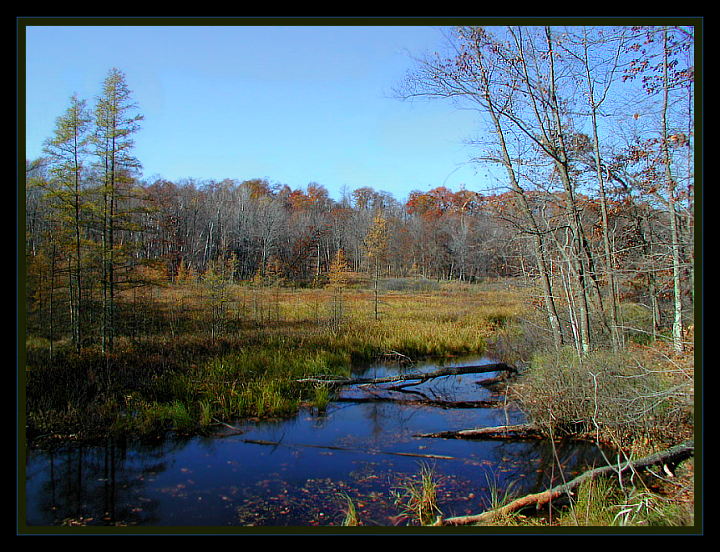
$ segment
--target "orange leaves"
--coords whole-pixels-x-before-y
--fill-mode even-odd
[[[668,136],[668,140],[671,146],[676,147],[682,147],[689,146],[689,141],[687,135],[682,132],[681,132]]]
[[[290,207],[294,211],[303,211],[315,208],[324,209],[329,206],[330,201],[327,189],[320,185],[311,182],[307,187],[305,192],[301,189],[292,190],[287,194],[286,199]]]
[[[467,190],[461,190],[457,192],[453,192],[444,186],[441,186],[426,192],[415,191],[411,192],[406,203],[406,211],[410,214],[417,214],[429,219],[438,218],[443,215],[449,213],[453,213],[458,214],[462,212],[468,212],[475,209],[478,205],[478,194]]]
[[[243,182],[243,184],[249,189],[251,198],[256,199],[263,197],[269,196],[272,194],[269,182],[263,179],[254,179]]]

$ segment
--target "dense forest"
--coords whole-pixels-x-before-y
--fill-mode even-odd
[[[694,263],[694,48],[692,28],[537,28],[458,28],[453,57],[425,57],[397,88],[398,98],[442,98],[465,107],[485,125],[477,140],[477,163],[501,171],[495,189],[448,189],[441,185],[400,200],[370,184],[332,199],[323,185],[310,182],[304,190],[258,178],[211,181],[190,178],[175,182],[160,178],[140,179],[141,161],[133,157],[133,138],[143,120],[121,70],[110,71],[94,108],[75,96],[47,142],[44,157],[26,162],[26,306],[32,328],[55,340],[67,331],[78,348],[99,336],[104,348],[111,347],[117,322],[116,295],[124,289],[206,277],[211,271],[227,280],[310,287],[326,283],[336,261],[346,270],[389,278],[474,281],[497,277],[521,277],[542,285],[537,300],[556,345],[571,343],[581,354],[600,344],[620,348],[629,331],[670,335],[677,350],[682,350],[686,325],[693,323]],[[637,328],[638,318],[650,322]]]

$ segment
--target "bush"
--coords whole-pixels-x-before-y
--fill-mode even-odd
[[[680,417],[691,415],[684,406],[688,389],[680,388],[663,375],[662,371],[646,368],[630,352],[614,353],[599,350],[581,358],[571,348],[535,355],[528,372],[512,392],[531,421],[549,435],[557,436],[598,430],[603,438],[613,437],[616,443],[629,445],[637,438],[659,433],[668,434],[676,430]]]

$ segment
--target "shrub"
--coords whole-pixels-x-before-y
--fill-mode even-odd
[[[511,391],[531,421],[548,434],[555,436],[592,431],[598,431],[604,439],[611,436],[626,445],[650,433],[669,432],[675,429],[679,415],[690,415],[683,407],[685,390],[672,383],[659,370],[647,368],[629,352],[615,353],[600,350],[580,358],[571,348],[534,355],[529,371]]]

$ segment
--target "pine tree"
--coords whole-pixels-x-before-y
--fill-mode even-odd
[[[350,268],[345,255],[344,249],[340,248],[337,251],[331,263],[328,273],[329,282],[331,287],[340,288],[347,286],[350,279]]]
[[[115,329],[115,298],[117,283],[116,269],[122,261],[122,250],[116,242],[116,236],[121,224],[127,220],[127,214],[120,211],[120,202],[124,199],[123,192],[127,192],[132,182],[132,173],[141,167],[138,161],[131,153],[134,143],[132,136],[139,128],[139,122],[143,117],[135,112],[136,106],[131,99],[131,93],[126,83],[125,76],[120,70],[112,68],[104,82],[102,95],[98,100],[95,112],[95,134],[94,138],[95,152],[99,162],[102,181],[101,185],[102,271],[103,312],[102,319],[102,351],[112,351]]]
[[[222,263],[217,261],[210,261],[202,277],[202,285],[207,302],[211,312],[211,339],[214,343],[215,338],[224,329],[228,299],[228,281],[224,276]]]
[[[74,95],[66,112],[57,119],[53,137],[45,142],[44,152],[50,157],[52,179],[49,183],[49,192],[58,200],[52,204],[55,211],[55,217],[65,230],[63,244],[68,250],[70,269],[69,286],[70,308],[70,320],[73,340],[78,351],[81,346],[83,338],[84,307],[82,277],[83,263],[83,219],[87,201],[86,192],[82,187],[84,163],[89,137],[88,133],[91,120],[85,102]]]
[[[374,274],[374,311],[375,319],[379,320],[379,286],[380,264],[387,256],[389,241],[389,222],[379,211],[375,216],[371,225],[365,238],[364,243],[368,257],[373,262]]]
[[[329,286],[333,290],[332,309],[330,320],[331,327],[338,330],[344,318],[344,300],[342,291],[347,285],[350,279],[350,268],[345,255],[344,251],[341,247],[336,253],[329,268],[328,275]]]

